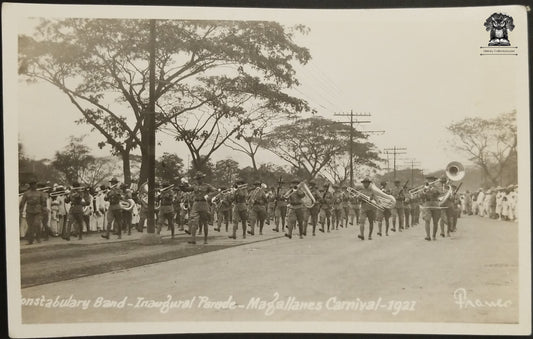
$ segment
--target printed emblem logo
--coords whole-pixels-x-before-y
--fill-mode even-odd
[[[490,17],[486,19],[484,25],[487,31],[490,31],[490,40],[487,46],[510,46],[510,42],[508,38],[508,31],[512,31],[514,29],[513,18],[505,14],[499,13],[493,13]]]

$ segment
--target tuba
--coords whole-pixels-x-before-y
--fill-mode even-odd
[[[347,187],[347,191],[352,197],[361,199],[370,205],[380,210],[384,210],[384,207],[379,204],[372,201],[369,196],[368,196],[352,187]]]
[[[465,171],[464,167],[461,163],[456,161],[451,161],[446,167],[445,173],[447,178],[451,181],[458,181],[462,179],[465,175]],[[452,186],[448,183],[448,189],[445,194],[439,197],[438,202],[439,206],[444,205],[447,200],[454,194]]]
[[[304,206],[308,208],[312,208],[316,201],[309,188],[305,182],[302,182],[298,184],[298,188],[302,190],[305,194],[305,195],[302,199]]]
[[[385,208],[389,209],[394,208],[396,203],[396,199],[391,195],[387,194],[377,187],[374,183],[370,183],[370,188],[374,193],[374,197],[376,201],[377,204]]]

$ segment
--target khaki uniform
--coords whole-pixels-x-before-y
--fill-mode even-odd
[[[298,188],[297,191],[290,196],[289,199],[287,220],[288,224],[288,237],[291,238],[294,226],[298,223],[299,233],[300,238],[302,238],[304,233],[304,211],[306,208],[303,204],[302,198],[305,197],[305,193]]]
[[[26,237],[29,244],[32,244],[34,240],[40,241],[41,233],[40,235],[41,223],[41,216],[43,208],[46,204],[46,202],[43,198],[43,195],[38,191],[30,189],[24,193],[20,202],[19,207],[21,216],[23,211],[26,204],[26,219],[28,227],[26,233]]]

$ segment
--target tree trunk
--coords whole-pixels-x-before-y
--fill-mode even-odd
[[[129,150],[124,150],[126,151],[121,152],[122,161],[123,163],[123,167],[124,183],[129,185],[130,183],[131,185],[131,177],[130,158],[130,154]]]
[[[250,155],[251,158],[254,171],[255,172],[257,172],[258,171],[256,162],[255,157],[255,155],[253,154]]]

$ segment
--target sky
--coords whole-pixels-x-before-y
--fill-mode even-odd
[[[518,58],[486,56],[480,56],[480,46],[487,44],[489,37],[483,26],[485,19],[492,14],[491,10],[482,11],[456,10],[415,12],[404,10],[378,11],[365,10],[355,11],[346,10],[265,12],[254,10],[253,18],[275,19],[287,26],[304,23],[310,30],[309,34],[295,38],[298,44],[309,48],[312,59],[307,65],[297,67],[297,77],[301,83],[297,93],[318,111],[318,115],[339,121],[346,120],[333,114],[338,113],[370,113],[371,117],[360,117],[359,120],[371,120],[370,124],[355,125],[359,130],[385,130],[384,134],[370,135],[369,140],[375,143],[379,150],[396,146],[407,150],[400,159],[415,159],[426,172],[444,169],[447,163],[454,160],[469,164],[468,160],[453,149],[446,126],[467,117],[491,118],[517,108],[516,87],[516,65]],[[109,156],[109,148],[98,149],[97,143],[103,140],[97,132],[91,132],[88,126],[80,126],[73,122],[81,116],[64,95],[54,87],[41,83],[28,84],[18,81],[19,140],[24,144],[26,154],[36,159],[52,158],[55,152],[63,148],[69,136],[87,134],[86,141],[96,156]],[[184,145],[159,132],[157,139],[160,144],[157,148],[157,157],[165,152],[176,153],[188,163],[188,154]],[[231,157],[245,167],[251,164],[245,155],[223,147],[213,155],[213,161]],[[281,165],[288,165],[268,151],[261,150],[258,155],[259,163],[272,162]],[[32,31],[32,20],[21,22],[20,32],[27,34]],[[237,12],[232,12],[235,18],[251,18]],[[398,160],[399,168],[407,167],[404,160]],[[514,32],[509,32],[511,43]]]

